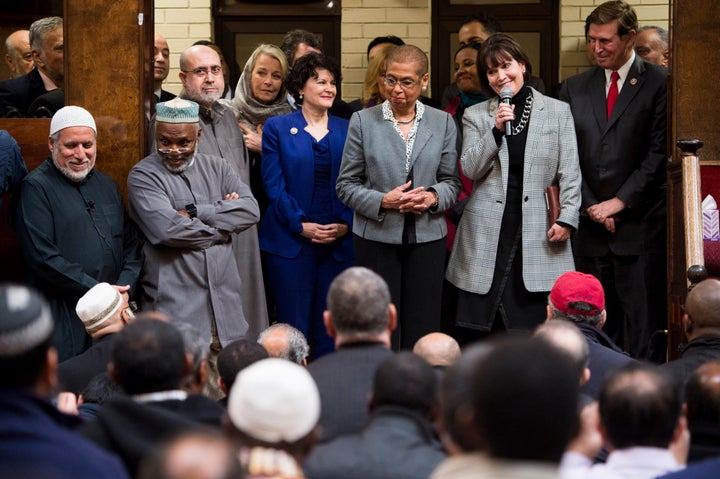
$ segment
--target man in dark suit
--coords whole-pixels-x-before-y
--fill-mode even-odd
[[[390,350],[390,336],[396,326],[397,316],[396,308],[390,301],[390,293],[387,285],[381,277],[367,268],[353,266],[337,276],[330,286],[324,320],[328,335],[335,340],[335,351],[311,363],[308,370],[317,384],[321,399],[321,410],[320,423],[322,431],[321,443],[344,434],[359,433],[369,421],[367,399],[372,389],[372,380],[377,365],[393,354]]]
[[[64,75],[63,58],[64,45],[63,40],[63,20],[59,17],[48,17],[35,21],[30,28],[30,42],[35,68],[25,75],[5,81],[0,83],[0,117],[25,117],[32,102],[39,96],[63,86]]]
[[[153,70],[154,78],[154,96],[156,102],[165,102],[175,98],[176,95],[162,89],[162,84],[169,74],[169,57],[170,53],[167,41],[163,35],[155,32],[154,43]]]
[[[667,314],[665,287],[666,212],[665,199],[666,123],[666,69],[644,61],[633,52],[633,45],[637,28],[637,16],[632,7],[622,0],[600,4],[586,19],[586,32],[597,66],[567,79],[560,92],[560,99],[570,103],[575,122],[583,181],[580,227],[573,241],[577,270],[593,274],[603,283],[607,301],[608,320],[605,329],[617,344],[623,345],[623,321],[627,320],[630,353],[637,358],[645,356],[652,331],[663,328]]]

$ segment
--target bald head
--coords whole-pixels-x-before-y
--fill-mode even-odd
[[[266,349],[270,357],[285,359],[303,365],[307,364],[307,357],[309,354],[309,346],[305,337],[302,332],[290,325],[285,323],[278,323],[273,325],[261,332],[258,338],[258,343]]]
[[[578,380],[580,385],[584,384],[589,378],[589,372],[588,368],[589,360],[589,347],[586,340],[575,324],[567,321],[555,321],[551,320],[541,324],[535,331],[534,335],[546,341],[551,345],[560,351],[567,354],[572,361],[574,368],[578,375]]]
[[[423,358],[432,366],[448,367],[454,363],[461,353],[459,345],[455,339],[450,336],[443,333],[435,332],[421,337],[415,344],[413,348],[413,353]]]
[[[689,341],[703,335],[707,335],[720,336],[720,281],[713,279],[706,279],[696,285],[688,295],[685,306],[686,315],[684,319],[686,336],[687,334]]]
[[[29,30],[18,30],[9,35],[5,42],[5,48],[6,52],[5,57],[7,64],[11,71],[12,78],[18,77],[26,74],[33,69],[34,65],[32,58],[32,52],[29,39]]]

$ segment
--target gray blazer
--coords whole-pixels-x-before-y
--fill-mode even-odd
[[[533,90],[534,102],[529,123],[524,160],[522,219],[522,238],[523,278],[525,286],[531,292],[549,291],[557,278],[563,273],[575,269],[570,241],[555,244],[548,241],[547,232],[551,226],[547,218],[544,189],[551,184],[559,184],[561,211],[558,221],[578,228],[581,193],[581,178],[573,119],[568,104],[545,96]],[[492,285],[502,217],[505,206],[509,164],[507,144],[504,138],[498,148],[492,132],[499,98],[495,98],[466,109],[463,120],[464,145],[460,162],[464,174],[473,181],[473,191],[459,224],[447,272],[447,279],[459,288],[473,293],[486,294]]]
[[[389,191],[406,182],[405,165],[405,142],[393,128],[392,122],[383,119],[382,105],[355,112],[351,119],[336,188],[338,196],[343,203],[354,210],[353,233],[368,240],[401,245],[404,223],[404,215],[398,211],[381,209],[382,198]],[[443,212],[454,204],[459,194],[461,184],[458,174],[456,145],[456,129],[453,119],[448,113],[426,106],[423,116],[419,123],[413,147],[410,166],[414,180],[411,189],[422,186],[438,193],[438,208],[434,211],[429,210],[416,217],[416,236],[419,244],[441,239],[448,233]]]

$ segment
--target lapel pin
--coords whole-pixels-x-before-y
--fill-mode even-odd
[[[630,81],[630,84],[633,85],[637,84],[637,80],[636,78],[632,78]]]
[[[291,135],[296,135],[298,133],[298,129],[294,127],[293,126],[290,130]]]

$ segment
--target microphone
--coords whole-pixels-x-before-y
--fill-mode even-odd
[[[508,87],[505,87],[501,89],[499,96],[500,96],[500,102],[510,105],[513,94],[512,89]],[[512,121],[508,119],[505,123],[505,136],[512,136]]]
[[[87,212],[94,211],[95,207],[95,203],[91,200],[89,201],[88,201],[86,205],[86,209],[89,211]]]

